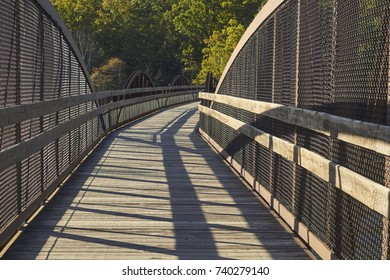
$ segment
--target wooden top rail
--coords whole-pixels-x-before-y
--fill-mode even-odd
[[[216,119],[247,136],[266,148],[297,164],[351,196],[373,210],[388,218],[390,217],[390,189],[363,176],[347,168],[333,162],[305,148],[298,146],[262,131],[250,125],[210,108],[200,105],[199,110],[203,113]],[[376,151],[388,155],[390,147],[389,127],[354,121],[326,114],[279,105],[222,95],[218,95],[201,92],[200,98],[229,105],[258,114],[262,114],[292,124],[297,125],[329,135],[350,143],[373,149],[370,145],[376,145]],[[352,133],[347,138],[348,133]]]
[[[178,89],[193,89],[178,92],[164,93],[112,102],[101,106],[94,110],[72,119],[45,132],[11,147],[0,152],[0,172],[4,170],[8,167],[19,162],[28,156],[37,152],[44,147],[57,139],[62,135],[78,127],[85,122],[110,110],[141,103],[163,98],[169,98],[175,96],[187,94],[198,94],[197,87],[178,87]],[[170,89],[170,87],[148,89],[136,89],[106,92],[94,94],[77,96],[73,96],[52,100],[5,108],[0,111],[1,126],[7,125],[53,113],[70,107],[75,106],[91,101],[95,101],[107,97],[115,96],[132,93],[147,92]]]
[[[0,127],[4,127],[10,125],[30,119],[39,117],[85,103],[93,101],[97,101],[105,98],[109,98],[126,95],[141,93],[161,92],[161,94],[165,94],[166,97],[175,95],[179,90],[187,90],[197,92],[201,89],[201,87],[193,86],[179,86],[177,87],[166,87],[144,88],[129,89],[125,90],[105,91],[91,94],[63,97],[56,99],[25,104],[10,107],[0,108]],[[154,99],[162,96],[156,94],[151,98]],[[139,101],[144,99],[135,98]],[[184,92],[180,92],[177,94],[181,94]],[[150,98],[145,101],[151,100]],[[122,102],[117,104],[123,104]]]
[[[220,94],[216,94],[201,92],[199,96],[202,99],[224,104],[248,111],[257,114],[261,114],[284,122],[290,124],[299,126],[355,145],[366,148],[387,156],[390,155],[390,127],[381,125],[354,120],[325,113],[313,111],[272,103],[234,97]]]

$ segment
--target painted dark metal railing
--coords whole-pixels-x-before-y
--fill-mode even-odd
[[[128,78],[125,83],[124,88],[125,89],[138,88],[142,88],[155,87],[154,82],[150,76],[146,72],[139,70],[138,71],[134,71]]]
[[[201,93],[201,132],[236,168],[305,241],[324,258],[355,259],[390,259],[390,229],[389,225],[390,207],[390,8],[387,1],[287,0],[270,0],[251,25],[238,45],[219,83],[215,94]]]
[[[142,116],[169,106],[197,100],[200,88],[192,86],[180,87],[158,87],[150,89],[131,89],[93,93],[86,69],[74,43],[57,13],[48,0],[2,0],[0,7],[0,155],[0,249],[17,230],[59,185],[82,160],[111,130]]]

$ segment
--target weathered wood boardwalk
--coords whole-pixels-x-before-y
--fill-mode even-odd
[[[196,130],[198,119],[197,104],[191,104],[161,112],[135,124],[112,133],[85,162],[43,210],[39,214],[5,254],[4,259],[309,259],[307,251],[297,244],[293,235],[285,229],[270,212],[202,139]]]

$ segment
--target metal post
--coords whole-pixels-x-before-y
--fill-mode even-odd
[[[390,226],[389,219],[383,216],[382,244],[382,260],[389,260],[390,258]],[[386,157],[385,160],[385,164],[384,185],[388,188],[390,188],[390,175],[389,177],[390,169],[390,157]],[[387,125],[389,125],[390,127],[390,79],[388,82],[388,89],[387,110]],[[388,74],[389,80],[390,78],[390,60],[389,58]],[[390,42],[387,50],[389,57],[390,55]]]
[[[44,39],[43,13],[40,9],[39,25],[40,37],[40,46],[39,46],[41,53],[41,58],[40,62],[41,64],[40,85],[40,96],[39,100],[42,101],[44,100],[44,82],[45,60]],[[41,185],[40,190],[42,194],[44,190],[44,165],[45,167],[44,160],[44,149],[42,148],[40,152],[40,159]],[[43,116],[41,116],[40,119],[40,133],[43,133],[44,129],[44,123]]]
[[[16,105],[21,105],[21,63],[22,65],[21,56],[21,0],[15,2],[14,18],[15,22],[16,49],[16,87],[15,91],[16,95]],[[18,210],[18,214],[21,213],[22,209],[22,166],[21,162],[16,163],[17,175],[17,192]],[[21,124],[20,122],[15,125],[16,143],[17,144],[21,142]]]
[[[300,58],[299,60],[300,52],[300,21],[301,9],[300,0],[297,0],[297,5],[296,38],[296,66],[295,89],[295,98],[294,105],[297,109],[299,105],[299,98],[298,100],[299,90],[299,64]],[[296,181],[297,175],[297,165],[295,162],[293,165],[293,171],[292,198],[292,208],[295,213],[294,209],[296,209],[296,185],[298,182]],[[294,144],[297,144],[298,140],[298,137],[297,126],[295,126],[294,130]],[[294,157],[298,158],[298,154],[294,153]]]

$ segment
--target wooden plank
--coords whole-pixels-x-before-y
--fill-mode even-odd
[[[199,111],[220,121],[257,142],[264,147],[275,152],[290,161],[296,163],[319,177],[325,181],[330,183],[335,187],[343,191],[373,210],[388,218],[390,213],[390,189],[367,178],[351,170],[332,162],[325,158],[307,149],[298,146],[264,132],[254,127],[212,109],[199,105]]]
[[[245,179],[259,194],[284,220],[289,226],[295,232],[323,259],[329,260],[330,259],[337,259],[330,248],[326,245],[314,234],[285,207],[269,190],[264,187],[258,182],[247,172],[242,168],[240,164],[233,159],[229,158],[230,157],[208,134],[201,129],[199,129],[202,136],[218,151],[231,163],[238,172],[240,172]]]
[[[198,120],[197,103],[164,111],[137,124],[112,132],[62,188],[52,200],[29,225],[7,252],[3,259],[309,259],[308,250],[297,244],[291,231],[286,231],[270,212],[230,169],[210,148],[195,130]],[[138,157],[145,161],[134,161]]]
[[[271,118],[276,119],[289,124],[295,125],[324,134],[364,148],[369,149],[387,156],[390,155],[390,127],[386,126],[354,120],[325,113],[307,110],[278,104],[259,101],[218,94],[219,95],[201,92],[199,95],[200,98],[224,104],[245,110],[253,113],[267,116]]]

